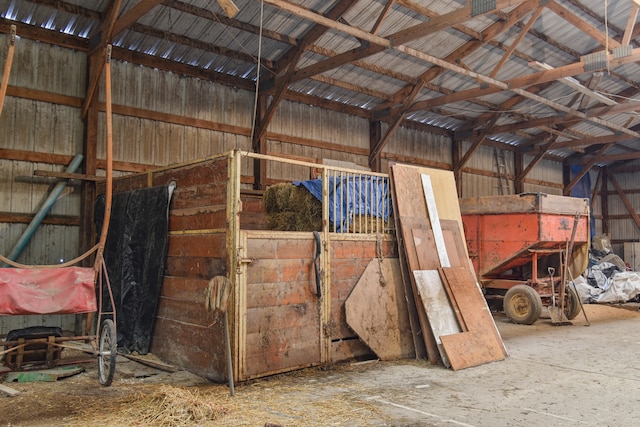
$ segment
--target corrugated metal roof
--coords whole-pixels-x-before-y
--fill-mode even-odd
[[[388,2],[380,0],[358,0],[303,53],[295,67],[300,72],[326,64],[327,59],[335,54],[350,55],[355,61],[338,62],[303,78],[294,78],[288,85],[289,90],[360,108],[365,116],[401,94],[407,95],[418,78],[428,76],[426,84],[405,107],[419,101],[422,108],[404,113],[406,119],[454,131],[489,113],[503,115],[495,123],[523,122],[526,117],[561,117],[566,114],[532,99],[521,99],[511,89],[485,94],[483,88],[492,87],[487,80],[510,47],[517,44],[495,77],[502,82],[539,72],[529,61],[538,61],[556,68],[578,63],[585,55],[617,46],[628,28],[640,25],[639,21],[628,23],[633,5],[630,0],[590,0],[542,1],[526,10],[512,26],[505,23],[510,14],[530,6],[528,2],[514,4],[497,12],[457,20],[467,2],[463,0],[396,0],[375,33],[377,37],[389,37],[406,29],[443,20],[437,16],[451,14],[444,29],[415,37],[403,44],[423,54],[450,61],[447,69],[441,70],[430,61],[400,51],[392,47],[360,57],[358,52],[370,49],[371,43],[346,32],[341,25],[349,25],[362,36],[371,31]],[[228,19],[214,0],[165,0],[149,10],[113,38],[112,44],[123,49],[213,71],[253,83],[257,77],[259,54],[264,65],[261,69],[261,81],[272,79],[285,64],[280,62],[320,20],[265,3],[249,0],[234,0],[240,11],[233,20]],[[0,0],[0,15],[7,22],[15,21],[26,25],[69,35],[85,41],[97,35],[111,1],[53,0]],[[592,90],[619,103],[640,101],[639,64],[635,61],[608,69],[597,69],[603,74]],[[590,98],[560,81],[551,81],[536,87],[521,87],[568,108],[594,108],[603,106],[602,99]],[[318,0],[292,0],[286,5],[298,6],[323,17],[341,2]],[[614,133],[605,125],[588,120],[569,126],[579,134],[594,136]],[[636,114],[624,112],[601,117],[618,126],[635,127],[640,121]],[[493,140],[515,145],[527,142],[526,138],[515,132],[490,136]],[[119,15],[120,19],[143,3],[137,0],[124,0]],[[594,71],[571,74],[584,87],[593,80]],[[528,33],[522,37],[522,30],[538,7],[544,8]],[[458,99],[439,106],[442,97],[457,93]],[[631,49],[639,47],[639,31],[634,30]],[[524,122],[521,129],[531,134],[549,131],[526,129]],[[576,152],[562,149],[553,151],[562,156]],[[485,4],[480,0],[473,0],[471,10]],[[621,145],[623,150],[633,145],[630,140]],[[603,44],[605,34],[613,38]]]

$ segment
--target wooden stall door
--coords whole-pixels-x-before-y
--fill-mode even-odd
[[[318,294],[314,266],[316,243],[312,233],[246,231],[241,232],[241,266],[242,285],[246,293],[244,297],[246,304],[244,314],[240,303],[240,321],[245,320],[244,332],[239,335],[245,345],[244,356],[239,367],[241,377],[248,379],[321,364],[321,298]]]

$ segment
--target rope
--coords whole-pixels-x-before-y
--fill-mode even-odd
[[[261,60],[262,49],[263,27],[263,23],[264,1],[261,1],[260,16],[259,38],[258,51],[257,63],[256,80],[256,87],[254,101],[254,108],[252,122],[251,135],[250,140],[250,144],[253,144],[253,140],[255,132],[255,125],[258,112],[259,86],[260,82]],[[238,149],[237,145],[235,149]]]
[[[83,260],[89,256],[93,253],[98,249],[99,244],[97,244],[83,254],[71,260],[64,263],[51,265],[30,265],[18,263],[11,260],[1,255],[0,256],[0,260],[7,264],[17,268],[58,268],[69,267]]]

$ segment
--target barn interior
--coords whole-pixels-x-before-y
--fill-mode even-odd
[[[523,353],[510,348],[525,334],[536,343],[595,339],[574,325],[588,324],[595,304],[635,311],[640,293],[640,29],[638,0],[100,0],[0,0],[0,318],[6,402],[21,395],[15,389],[28,372],[64,367],[65,353],[84,352],[96,359],[100,384],[116,388],[127,382],[115,360],[191,373],[236,395],[253,385],[312,370],[346,369],[351,382],[400,365],[402,382],[426,368],[424,376],[490,374],[492,367],[507,372]],[[415,425],[412,417],[389,418],[341,421],[353,425]],[[426,425],[448,425],[426,402],[418,399]],[[450,419],[476,426],[507,419],[466,415]],[[217,422],[240,425],[243,419],[219,413]],[[299,420],[274,417],[282,425],[317,425]],[[631,423],[633,412],[624,412],[617,424]],[[570,423],[588,419],[583,413],[570,416]],[[611,330],[599,327],[585,330],[609,334]],[[390,398],[369,399],[383,405]]]

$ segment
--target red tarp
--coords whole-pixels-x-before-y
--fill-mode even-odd
[[[62,268],[41,268],[31,269],[9,268],[0,268],[0,315],[64,314],[69,314],[93,312],[97,310],[93,268],[73,267],[66,267]]]

